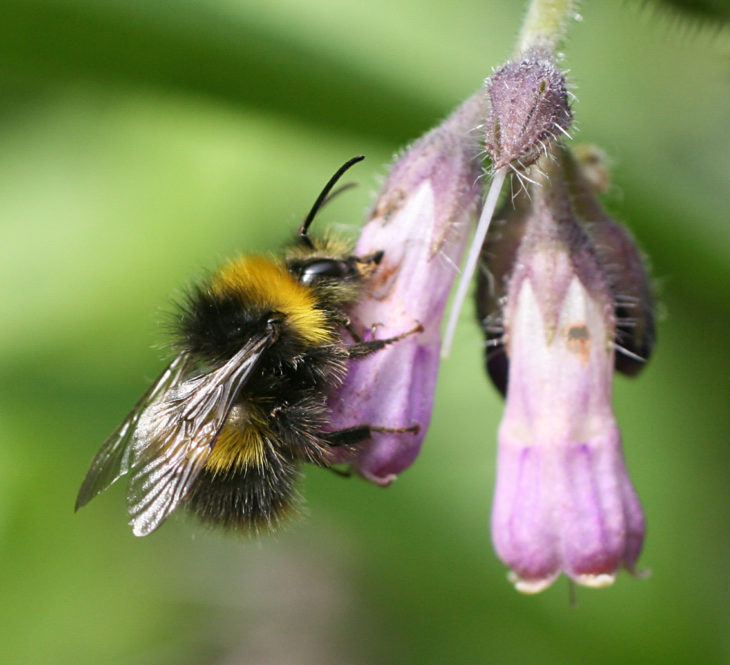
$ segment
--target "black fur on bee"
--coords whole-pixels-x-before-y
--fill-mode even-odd
[[[307,229],[342,173],[361,158],[354,158],[341,167],[325,187],[299,230],[298,239],[281,257],[245,256],[233,260],[192,290],[178,307],[173,326],[174,359],[143,396],[95,456],[77,497],[77,509],[125,474],[129,476],[127,500],[134,535],[149,535],[181,504],[204,521],[237,530],[254,531],[273,526],[297,505],[296,485],[302,461],[329,467],[333,445],[352,445],[370,438],[371,430],[367,424],[344,431],[343,436],[327,432],[326,391],[341,385],[349,358],[373,352],[395,339],[347,345],[341,332],[349,323],[345,310],[356,302],[383,255],[382,251],[365,257],[352,256],[346,245],[331,238],[321,241],[310,239]]]

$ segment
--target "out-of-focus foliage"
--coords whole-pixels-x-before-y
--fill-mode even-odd
[[[686,18],[691,16],[711,22],[719,21],[726,22],[730,21],[730,3],[726,0],[642,0],[647,3],[653,3],[681,12]]]
[[[0,4],[0,271],[4,294],[0,335],[0,659],[4,663],[104,664],[267,663],[542,663],[721,663],[730,659],[729,619],[730,513],[727,485],[730,296],[728,45],[721,35],[679,34],[624,2],[586,1],[568,42],[565,61],[576,93],[577,140],[601,145],[613,159],[614,180],[606,205],[617,218],[627,221],[652,259],[664,316],[653,363],[635,380],[617,380],[616,399],[629,468],[646,510],[649,532],[642,564],[653,572],[646,582],[622,576],[611,590],[578,592],[578,609],[570,609],[564,584],[532,599],[515,594],[489,545],[488,521],[500,400],[481,372],[481,333],[465,313],[454,353],[442,370],[433,425],[419,462],[387,490],[310,469],[304,487],[310,515],[277,537],[245,542],[205,532],[185,519],[172,520],[150,538],[136,541],[125,524],[123,488],[114,488],[74,516],[73,499],[92,455],[161,367],[159,324],[171,293],[233,251],[277,249],[291,234],[334,168],[355,153],[369,157],[353,174],[362,187],[333,201],[315,225],[355,233],[389,155],[443,117],[509,55],[522,14],[521,3],[475,0],[460,3],[302,0],[177,0],[3,0]]]

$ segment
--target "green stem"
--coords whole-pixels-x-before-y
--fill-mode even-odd
[[[568,21],[574,16],[577,3],[573,0],[532,0],[526,14],[518,40],[517,51],[520,55],[531,49],[536,48],[554,53],[559,46],[565,35]]]

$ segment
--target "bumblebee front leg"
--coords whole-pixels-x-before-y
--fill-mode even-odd
[[[385,339],[376,339],[364,341],[358,336],[348,327],[351,334],[356,341],[356,343],[348,347],[348,353],[350,358],[361,358],[369,355],[374,352],[382,349],[386,346],[401,340],[413,334],[423,332],[424,328],[420,322],[412,329],[393,337]],[[376,428],[374,431],[378,431]]]

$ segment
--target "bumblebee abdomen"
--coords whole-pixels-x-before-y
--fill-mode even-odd
[[[296,504],[295,484],[299,476],[296,462],[291,451],[285,448],[275,439],[261,410],[250,404],[242,403],[233,408],[228,422],[219,436],[209,458],[186,499],[187,506],[203,521],[235,530],[252,531],[273,528]]]
[[[295,485],[300,476],[299,465],[305,460],[323,464],[328,450],[320,435],[323,404],[310,395],[295,400],[292,392],[291,400],[242,401],[233,408],[200,474],[186,499],[187,506],[203,521],[235,530],[256,532],[273,528],[285,517],[296,510],[298,500]]]
[[[294,461],[281,458],[274,465],[238,467],[217,474],[206,468],[203,469],[185,500],[187,507],[204,522],[236,531],[255,532],[273,529],[284,518],[296,511],[299,499],[295,486],[300,474]]]

